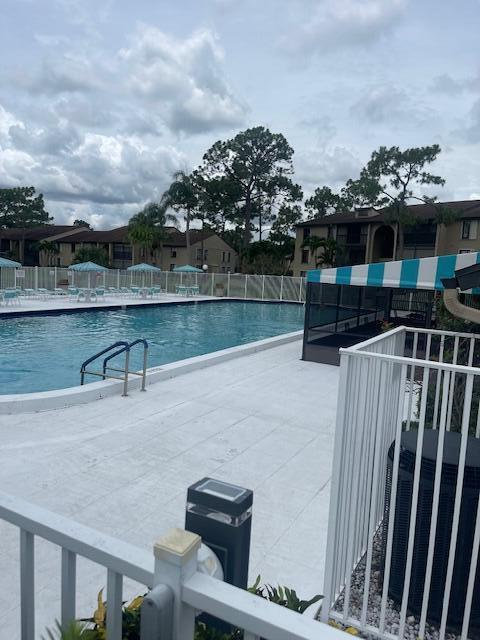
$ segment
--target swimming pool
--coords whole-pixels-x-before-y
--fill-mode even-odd
[[[80,384],[79,370],[83,361],[115,341],[145,338],[149,344],[148,366],[151,367],[302,329],[303,323],[304,307],[296,304],[223,301],[192,304],[163,305],[103,311],[99,310],[38,316],[24,316],[0,319],[0,394],[11,394],[35,392],[66,388]],[[131,368],[141,369],[141,349],[131,354]],[[87,377],[89,383],[99,378]]]

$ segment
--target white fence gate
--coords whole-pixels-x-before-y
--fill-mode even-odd
[[[480,335],[400,327],[350,348],[341,350],[341,369],[326,563],[325,596],[322,619],[331,618],[382,638],[425,637],[426,631],[437,631],[439,640],[443,640],[448,628],[453,627],[463,640],[468,637],[470,624],[478,626],[479,598],[477,562],[480,538],[480,369],[475,366],[480,360]]]

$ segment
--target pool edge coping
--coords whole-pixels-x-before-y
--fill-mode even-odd
[[[120,396],[123,385],[123,381],[101,381],[82,386],[77,386],[64,389],[24,394],[18,394],[0,395],[0,415],[8,415],[39,412],[65,408],[84,404],[116,395]],[[147,369],[147,388],[153,384],[185,374],[203,368],[286,344],[301,339],[303,335],[303,329],[276,336],[181,360]],[[136,377],[129,379],[129,391],[136,391],[140,393],[141,379]]]

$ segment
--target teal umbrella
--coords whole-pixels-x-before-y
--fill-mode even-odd
[[[22,265],[18,262],[5,258],[0,257],[0,268],[13,268],[15,269],[21,267]],[[16,287],[16,271],[14,271],[14,284]]]
[[[86,262],[73,264],[68,268],[74,271],[83,272],[89,272],[88,283],[88,287],[91,288],[90,277],[91,272],[98,272],[100,271],[105,272],[109,270],[105,267],[90,261]]]
[[[143,263],[139,263],[141,264],[136,264],[131,266],[127,268],[128,271],[143,272],[157,272],[162,270],[157,267],[149,264]]]
[[[202,269],[197,268],[190,265],[182,265],[184,266],[174,267],[173,271],[175,272],[188,273],[203,273]]]
[[[0,257],[0,268],[19,268],[22,266],[21,263],[5,258]]]
[[[158,267],[145,263],[140,263],[131,266],[127,268],[127,271],[138,272],[143,274],[147,273],[151,273],[153,278],[153,273],[162,271]],[[146,276],[142,275],[142,286],[146,285],[145,284],[145,277]]]

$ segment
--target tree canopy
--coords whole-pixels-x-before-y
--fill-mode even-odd
[[[91,224],[84,220],[80,219],[75,219],[73,225],[76,226],[80,227],[84,227],[90,230],[93,230],[93,228],[91,225]]]
[[[167,213],[168,205],[165,203],[155,203],[153,202],[148,204],[139,212],[130,218],[128,226],[128,235],[130,242],[139,246],[146,250],[152,250],[159,247],[165,239],[167,235],[166,226],[167,221],[175,221],[175,218]]]
[[[174,174],[172,182],[169,187],[164,193],[161,200],[161,204],[166,208],[170,207],[177,212],[183,212],[186,225],[186,242],[187,252],[190,248],[190,224],[192,220],[197,217],[199,202],[199,197],[198,188],[195,184],[194,176],[183,171],[179,171]]]
[[[383,146],[373,152],[369,161],[361,171],[358,180],[348,180],[342,194],[345,202],[349,202],[352,207],[369,206],[386,209],[390,219],[403,225],[412,224],[416,221],[407,205],[422,203],[435,205],[436,198],[422,193],[423,189],[433,185],[442,186],[446,183],[443,178],[428,171],[428,166],[436,160],[441,150],[438,144],[430,146],[401,150],[396,146],[388,148]],[[437,204],[439,222],[447,221],[448,213]]]
[[[270,216],[275,216],[274,210],[285,202],[293,203],[302,199],[302,188],[293,182],[290,176],[293,174],[293,149],[282,134],[273,133],[263,127],[259,126],[238,133],[234,138],[224,141],[217,141],[205,154],[199,172],[205,181],[221,181],[215,183],[217,187],[221,185],[223,192],[228,193],[231,207],[228,213],[228,221],[243,229],[243,248],[246,249],[251,241],[255,219],[262,225],[262,215],[265,215],[265,205],[268,205]]]
[[[107,267],[109,266],[109,257],[107,253],[104,249],[100,247],[90,246],[84,246],[79,247],[75,253],[73,261],[74,264],[86,262],[90,261],[102,266]]]
[[[48,224],[53,220],[45,209],[44,199],[42,194],[37,195],[34,186],[24,187],[6,188],[0,189],[0,228],[32,227]]]

